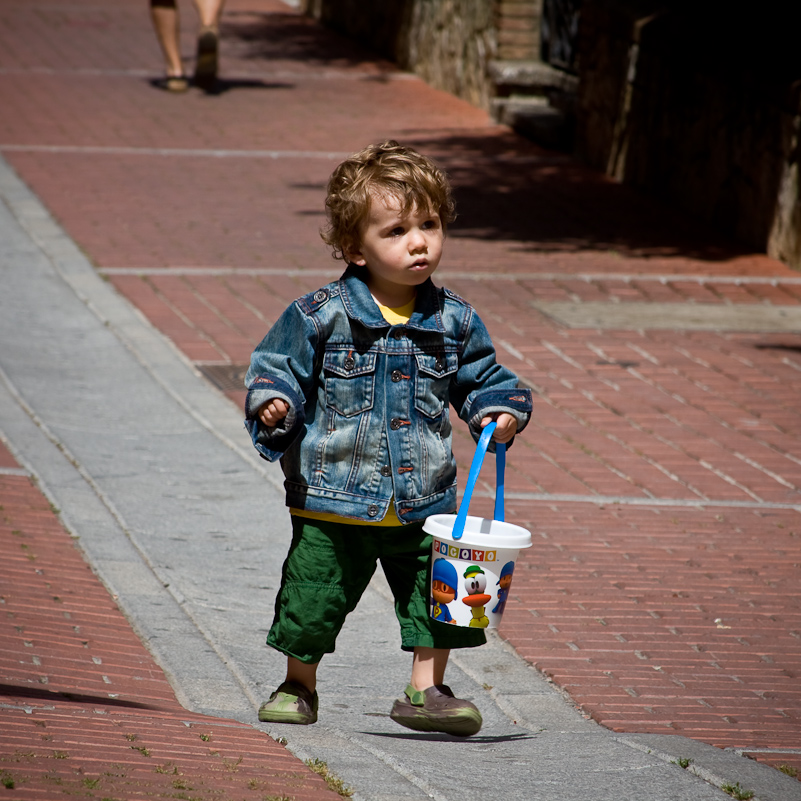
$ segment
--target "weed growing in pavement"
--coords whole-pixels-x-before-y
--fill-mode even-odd
[[[243,761],[244,757],[241,754],[236,761],[225,759],[223,759],[223,764],[226,770],[230,772],[236,772],[239,766]],[[216,752],[218,756],[220,752]]]
[[[314,757],[313,759],[308,759],[304,762],[309,768],[323,778],[329,788],[344,798],[348,798],[352,797],[354,791],[345,785],[343,781],[332,773],[328,767],[327,763]]]
[[[4,770],[0,772],[0,780],[6,789],[15,789],[15,782],[11,774]]]
[[[287,738],[282,736],[283,737],[280,737],[276,738],[276,742],[281,745],[285,747],[288,743],[288,742]]]
[[[693,761],[692,759],[688,758],[678,758],[677,760],[673,760],[672,763],[677,765],[682,768],[686,770]]]
[[[96,789],[100,782],[100,779],[91,779],[87,777],[82,780],[83,784],[89,789]]]
[[[750,801],[755,795],[754,791],[742,789],[738,781],[734,785],[728,784],[721,785],[721,790],[739,801]]]
[[[213,735],[209,734],[203,733],[199,735],[199,736],[202,741],[207,742],[211,741]]]
[[[295,801],[292,797],[284,795],[278,796],[270,795],[264,797],[263,801]]]
[[[791,777],[796,778],[798,777],[798,770],[794,767],[787,764],[781,764],[776,768],[781,772]]]
[[[54,751],[53,754],[53,758],[58,759],[65,759],[69,758],[69,754],[67,752],[59,751]]]
[[[125,736],[128,741],[132,742],[136,741],[138,736],[135,734],[126,734]]]
[[[136,750],[140,752],[144,756],[148,757],[152,754],[149,749],[143,746],[131,746],[132,750]]]

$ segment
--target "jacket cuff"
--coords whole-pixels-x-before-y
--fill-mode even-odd
[[[480,425],[481,420],[488,415],[494,413],[509,413],[517,420],[518,426],[516,433],[520,433],[527,425],[532,411],[532,398],[531,391],[526,388],[514,388],[507,390],[488,390],[480,393],[472,400],[467,418],[468,425],[473,438],[477,443],[483,429]],[[494,453],[495,443],[491,440],[488,450]],[[507,449],[513,443],[514,438],[507,445]]]
[[[294,440],[305,423],[305,414],[302,400],[294,389],[286,382],[281,379],[264,376],[258,376],[250,385],[245,403],[246,420],[245,425],[258,452],[267,460],[274,461],[279,458]],[[289,407],[288,415],[274,427],[267,427],[255,416],[263,404],[275,398],[285,401]]]

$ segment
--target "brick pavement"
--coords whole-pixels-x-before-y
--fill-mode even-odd
[[[801,767],[798,679],[801,674],[799,384],[801,337],[798,332],[585,329],[563,326],[541,310],[546,302],[656,303],[709,308],[798,308],[800,276],[627,189],[488,123],[485,114],[425,85],[300,18],[276,0],[232,1],[223,20],[224,83],[219,95],[166,96],[148,86],[160,65],[146,17],[136,1],[47,3],[64,12],[41,15],[37,1],[0,5],[4,59],[0,87],[7,113],[0,118],[0,150],[114,286],[213,378],[235,376],[269,325],[293,298],[338,274],[318,237],[323,185],[338,156],[386,135],[409,141],[438,157],[453,176],[460,216],[450,233],[440,280],[476,303],[505,361],[538,391],[536,417],[510,453],[507,515],[536,532],[536,545],[524,555],[502,631],[519,652],[567,691],[586,712],[614,730],[674,732],[748,753],[771,764]],[[454,444],[462,466],[472,455],[472,444],[461,430]],[[221,386],[237,404],[244,394],[221,379]]]
[[[217,719],[188,712],[177,701],[169,683],[96,576],[40,491],[0,442],[0,556],[3,566],[0,627],[0,726],[0,780],[14,801],[48,798],[63,794],[93,798],[238,798],[256,801],[289,797],[311,801],[341,798],[324,781],[267,735],[237,721]]]

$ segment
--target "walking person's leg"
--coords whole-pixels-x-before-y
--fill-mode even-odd
[[[168,91],[177,92],[187,91],[188,81],[184,75],[180,49],[179,36],[180,24],[178,7],[175,0],[150,0],[150,12],[155,32],[165,60],[165,67],[166,77],[158,84]]]
[[[194,80],[195,84],[206,90],[213,88],[217,79],[219,60],[218,54],[219,48],[219,21],[222,11],[224,0],[194,0],[200,19],[201,25],[197,43],[197,53]]]

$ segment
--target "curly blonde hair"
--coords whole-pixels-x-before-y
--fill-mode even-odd
[[[326,203],[327,227],[321,231],[322,239],[333,249],[333,258],[347,260],[347,253],[359,250],[362,227],[368,219],[372,198],[377,195],[393,198],[398,201],[404,214],[414,209],[431,210],[438,213],[444,231],[455,218],[454,203],[447,175],[427,157],[393,140],[389,140],[378,144],[371,145],[347,158],[335,169],[328,182]]]

